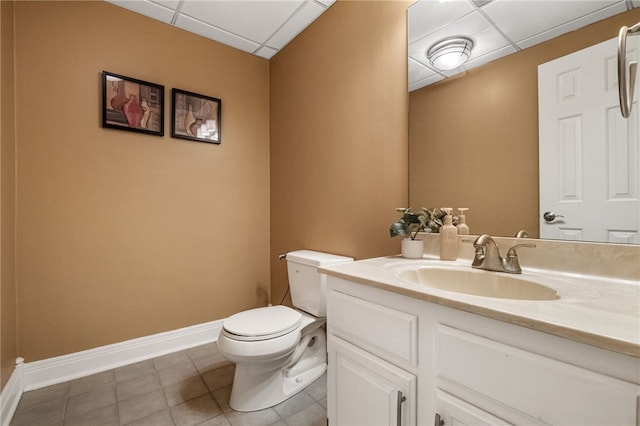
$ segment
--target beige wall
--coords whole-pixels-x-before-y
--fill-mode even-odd
[[[399,253],[399,241],[390,239],[387,228],[396,218],[395,208],[407,204],[407,141],[408,123],[406,9],[410,2],[364,2],[337,2],[270,62],[271,172],[271,257],[272,301],[279,302],[286,289],[286,266],[277,260],[278,253],[305,248],[361,258]]]
[[[399,242],[388,238],[388,224],[396,218],[395,207],[407,204],[406,8],[409,2],[339,2],[275,58],[271,63],[102,2],[19,2],[15,4],[15,42],[8,42],[3,25],[3,60],[15,47],[16,93],[15,108],[17,153],[12,152],[14,138],[4,136],[14,128],[3,125],[2,356],[3,385],[11,372],[16,355],[29,362],[219,318],[264,302],[264,292],[269,290],[269,262],[278,252],[307,248],[361,257],[397,253]],[[99,127],[99,78],[102,69],[165,85],[165,137],[157,137]],[[173,86],[223,99],[223,141],[220,146],[170,139],[170,90]],[[14,161],[17,155],[17,252],[18,306],[16,314],[13,269],[3,267],[14,262],[11,244],[13,237]],[[14,116],[13,100],[5,95],[13,83],[3,61],[3,119]],[[278,300],[284,289],[284,264],[273,262]],[[269,235],[277,236],[269,257]],[[269,118],[273,144],[269,147]],[[269,228],[270,214],[277,217]]]
[[[477,68],[458,76],[410,93],[409,141],[410,199],[413,207],[470,207],[467,220],[472,233],[486,233],[494,235],[514,235],[518,229],[528,229],[532,236],[538,236],[538,138],[537,65],[616,36],[621,25],[633,25],[640,20],[640,10],[634,10],[597,23]]]
[[[14,96],[13,85],[14,81],[13,64],[13,2],[0,2],[0,39],[1,43],[0,62],[0,135],[1,139],[0,154],[1,185],[0,190],[0,390],[4,387],[13,371],[18,354],[17,347],[17,322],[16,299],[15,264],[15,155]]]
[[[15,2],[15,19],[17,146],[17,253],[19,354],[28,362],[222,318],[257,304],[257,288],[269,289],[269,100],[268,61],[247,54],[103,2]],[[165,85],[165,137],[159,137],[100,127],[100,74],[105,70]],[[215,145],[170,138],[171,87],[222,98],[222,145]]]

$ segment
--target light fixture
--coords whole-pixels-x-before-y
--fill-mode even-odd
[[[462,36],[456,36],[443,39],[437,42],[426,51],[426,56],[433,66],[440,70],[451,70],[457,68],[467,61],[471,54],[474,43],[470,38]]]

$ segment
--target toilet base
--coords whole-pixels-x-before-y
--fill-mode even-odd
[[[309,335],[315,339],[313,345],[307,347],[299,360],[291,366],[287,365],[293,357],[293,353],[279,368],[262,371],[260,366],[253,364],[236,363],[233,385],[229,403],[231,408],[236,411],[245,412],[261,410],[274,406],[297,394],[324,374],[327,368],[326,349],[326,338],[323,329],[318,329]]]

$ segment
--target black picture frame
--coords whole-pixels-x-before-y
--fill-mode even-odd
[[[176,138],[208,143],[221,144],[221,106],[222,102],[220,99],[175,88],[172,88],[172,101],[171,136]]]
[[[164,136],[164,86],[110,72],[102,71],[102,127],[124,130],[160,136]]]

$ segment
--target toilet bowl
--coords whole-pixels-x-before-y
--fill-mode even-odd
[[[293,396],[325,373],[327,361],[325,325],[326,301],[326,277],[317,271],[317,266],[354,261],[350,258],[306,250],[301,250],[286,254],[292,301],[296,309],[280,305],[252,309],[235,314],[224,320],[222,329],[218,337],[217,344],[221,354],[236,364],[233,384],[229,404],[235,411],[255,411],[273,406]]]
[[[217,343],[221,353],[228,359],[236,364],[236,368],[230,401],[231,408],[237,411],[251,411],[260,410],[278,404],[312,383],[326,371],[326,338],[322,327],[325,321],[285,306],[273,306],[245,311],[227,319]],[[256,325],[263,329],[264,335],[253,332],[249,335],[232,326],[242,323],[247,326],[251,324],[243,315],[249,315]],[[274,318],[279,319],[279,325],[285,324],[285,320],[289,321],[286,328],[276,327],[270,329],[264,324],[271,324]]]

